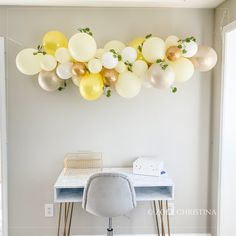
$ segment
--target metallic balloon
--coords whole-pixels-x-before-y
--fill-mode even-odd
[[[198,51],[197,52],[194,56],[195,57],[190,58],[191,61],[196,69],[203,72],[211,70],[216,64],[217,62],[217,55],[214,49],[210,47],[201,45],[201,46],[198,47]]]
[[[168,67],[164,69],[159,64],[155,63],[149,69],[147,73],[148,73],[148,78],[150,81],[153,87],[157,88],[158,89],[166,89],[170,88],[173,84],[175,79],[175,74],[173,70],[170,65],[166,66]]]
[[[84,63],[79,62],[75,63],[72,67],[72,73],[75,75],[80,76],[85,75],[86,71],[87,73],[86,65]]]
[[[38,82],[41,88],[45,90],[50,92],[52,91],[56,91],[59,87],[63,86],[63,80],[61,79],[56,75],[55,71],[41,71],[38,76]]]
[[[103,77],[104,81],[105,84],[110,86],[113,87],[114,87],[116,82],[117,82],[118,78],[118,74],[116,70],[112,69],[106,69],[104,68],[101,73],[102,77]]]
[[[167,60],[174,61],[178,60],[181,56],[182,54],[180,49],[176,46],[172,46],[168,48],[166,52],[166,57],[169,59]]]

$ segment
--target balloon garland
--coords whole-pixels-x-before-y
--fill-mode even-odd
[[[195,69],[199,71],[209,71],[216,65],[217,59],[217,55],[214,49],[210,47],[197,44],[195,37],[189,37],[185,39],[180,39],[175,36],[169,36],[165,41],[160,38],[150,34],[142,38],[137,38],[132,41],[126,46],[123,42],[116,40],[109,41],[103,48],[97,48],[97,44],[89,28],[81,29],[68,40],[64,34],[58,31],[49,31],[43,36],[42,46],[38,45],[37,49],[31,48],[24,49],[17,54],[16,61],[16,65],[20,72],[27,75],[34,75],[38,74],[38,82],[40,87],[47,91],[60,91],[66,88],[66,81],[71,79],[75,86],[77,86],[82,97],[89,101],[99,99],[104,93],[107,97],[111,96],[112,91],[116,91],[121,97],[128,98],[132,98],[139,94],[142,87],[161,89],[169,89],[174,93],[178,90],[174,85],[175,82],[185,82],[191,78]]]

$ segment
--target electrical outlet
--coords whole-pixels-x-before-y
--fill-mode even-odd
[[[168,213],[171,217],[172,216],[176,213],[175,212],[174,202],[169,202],[168,205]]]
[[[53,204],[45,204],[45,217],[53,217],[54,212],[54,208]]]

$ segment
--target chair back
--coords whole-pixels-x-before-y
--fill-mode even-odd
[[[130,180],[126,175],[118,173],[98,173],[91,176],[88,181],[85,189],[84,189],[82,206],[85,210],[94,215],[111,218],[112,217],[120,216],[125,214],[136,207],[136,198],[134,189],[133,185]]]

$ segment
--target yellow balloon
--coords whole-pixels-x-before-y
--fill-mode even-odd
[[[100,74],[87,74],[82,77],[82,78],[79,85],[79,90],[81,95],[84,99],[89,101],[96,100],[103,94],[103,89],[104,85],[102,77]]]
[[[169,61],[169,62],[175,73],[175,80],[178,82],[184,82],[190,79],[193,75],[194,71],[194,67],[192,63],[189,59],[183,57],[178,60],[174,62]]]
[[[165,55],[165,42],[161,39],[157,37],[153,37],[146,39],[143,44],[142,53],[145,59],[149,62],[153,63],[158,59],[164,59]]]
[[[16,57],[16,65],[19,71],[24,74],[29,75],[34,75],[40,72],[42,69],[40,65],[41,60],[43,56],[41,53],[37,53],[37,50],[32,48],[26,48],[19,52]]]
[[[43,45],[44,51],[48,54],[54,55],[56,50],[61,47],[67,48],[68,44],[68,41],[66,37],[62,32],[58,31],[50,31],[46,33],[43,38]]]
[[[137,60],[142,60],[144,59],[142,54],[140,50],[138,49],[140,45],[141,47],[142,45],[142,44],[145,40],[145,38],[140,38],[142,37],[138,38],[137,38],[133,40],[129,43],[129,47],[130,46],[136,49],[137,53]]]

